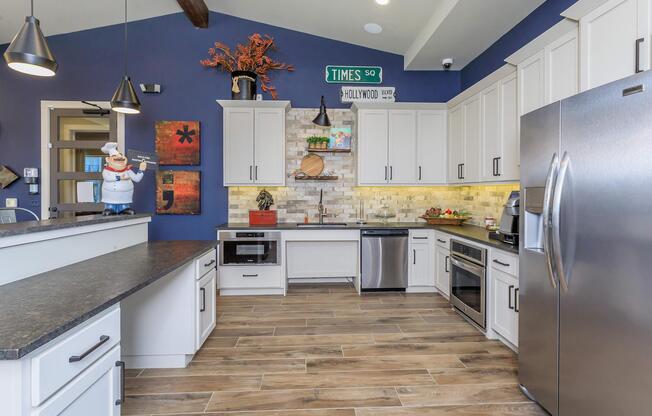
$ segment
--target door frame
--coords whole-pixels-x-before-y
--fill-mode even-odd
[[[61,101],[41,100],[40,105],[41,131],[40,150],[40,175],[41,199],[40,203],[41,207],[41,218],[45,219],[49,218],[50,192],[50,109],[88,109],[92,108],[80,101]],[[117,138],[118,148],[121,152],[125,152],[125,115],[121,113],[117,113]],[[91,103],[110,110],[110,103],[107,101],[88,101]]]

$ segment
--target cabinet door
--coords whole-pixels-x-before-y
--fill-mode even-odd
[[[482,147],[482,123],[481,118],[482,114],[481,101],[481,97],[479,93],[463,104],[464,110],[464,162],[462,172],[462,179],[464,183],[473,182],[478,182],[480,178],[480,171]]]
[[[121,405],[119,401],[120,397],[121,368],[116,365],[120,358],[120,347],[116,346],[71,382],[65,386],[42,406],[33,411],[30,415],[37,416],[119,416]]]
[[[549,104],[563,99],[576,94],[579,92],[579,47],[578,30],[573,30],[549,45],[545,49],[545,63],[546,67],[545,74],[545,103]]]
[[[438,247],[436,250],[436,280],[435,284],[440,293],[448,299],[450,295],[450,259],[449,250]]]
[[[197,314],[196,315],[196,331],[197,341],[196,349],[199,349],[215,327],[216,323],[216,278],[217,274],[214,268],[197,282],[196,301]]]
[[[358,128],[359,132],[358,136],[358,180],[360,185],[386,184],[388,180],[388,110],[360,110],[358,114]]]
[[[491,269],[492,281],[492,287],[493,299],[492,303],[493,325],[493,330],[499,333],[509,341],[516,346],[518,341],[518,329],[516,295],[517,295],[518,281],[512,277],[495,269]]]
[[[285,185],[285,109],[273,108],[275,109],[255,109],[255,120],[254,151],[255,159],[253,176],[255,184],[276,185],[281,186]]]
[[[253,183],[254,129],[254,110],[251,108],[224,108],[224,113],[223,144],[224,186],[237,185],[249,185]]]
[[[434,110],[430,111],[425,110],[417,112],[417,183],[422,184],[445,184],[447,173],[447,112]]]
[[[649,0],[611,0],[580,19],[580,70],[581,90],[584,91],[631,75],[636,72],[637,50],[640,55],[639,70],[649,69],[649,40],[650,26],[648,14]],[[641,39],[640,44],[636,39]]]
[[[544,74],[545,70],[544,59],[544,52],[543,50],[535,55],[523,61],[517,68],[519,83],[519,113],[521,116],[539,108],[545,104],[545,83]]]
[[[426,243],[424,244],[411,244],[410,251],[411,249],[411,260],[409,274],[409,286],[430,287],[434,287],[435,283],[434,273],[431,273],[432,269],[430,266],[431,262],[430,257],[430,245]]]
[[[481,93],[482,115],[481,119],[482,131],[482,158],[481,181],[495,181],[500,180],[499,173],[499,164],[502,154],[501,108],[500,87],[498,82]]]
[[[520,144],[519,125],[518,108],[517,103],[518,99],[517,74],[514,73],[500,81],[499,85],[500,89],[500,100],[501,140],[502,152],[501,157],[497,162],[497,167],[498,177],[500,181],[514,181],[519,180],[520,174]]]
[[[448,183],[461,183],[461,168],[464,162],[464,136],[463,125],[464,123],[463,108],[461,104],[449,110],[448,149],[449,149],[448,166]]]
[[[391,183],[398,184],[415,184],[417,177],[416,149],[417,143],[417,122],[416,111],[412,110],[389,110],[389,179]]]

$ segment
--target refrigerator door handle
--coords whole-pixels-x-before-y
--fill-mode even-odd
[[[557,153],[555,153],[552,158],[546,180],[544,193],[542,213],[543,237],[543,245],[550,282],[553,288],[556,288],[557,284],[556,282],[553,264],[552,247],[550,240],[550,217],[553,193],[557,176],[559,165],[559,159]]]
[[[552,239],[555,267],[561,287],[564,292],[568,292],[568,280],[564,269],[563,260],[561,254],[560,214],[561,208],[561,198],[563,191],[566,178],[570,164],[570,157],[566,151],[562,158],[554,191],[551,216]]]

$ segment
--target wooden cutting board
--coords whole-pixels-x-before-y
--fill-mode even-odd
[[[320,176],[324,169],[324,162],[322,157],[318,155],[314,154],[307,154],[302,160],[300,170],[304,173],[309,176]]]

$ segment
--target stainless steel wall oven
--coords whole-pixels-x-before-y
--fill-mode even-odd
[[[450,244],[451,252],[451,293],[450,297],[451,303],[457,310],[468,317],[483,329],[486,327],[486,250],[451,238]]]
[[[277,265],[281,264],[281,234],[278,232],[263,232],[247,231],[245,232],[224,232],[220,234],[220,265]]]

